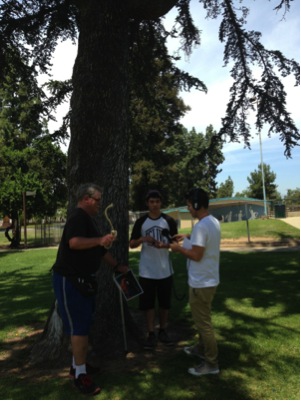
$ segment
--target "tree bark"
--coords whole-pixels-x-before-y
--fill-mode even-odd
[[[166,14],[179,0],[129,0],[129,14],[131,18],[140,19],[145,19],[149,20],[156,19]]]
[[[69,213],[75,206],[75,191],[81,183],[93,182],[103,187],[102,211],[110,204],[115,205],[110,211],[112,223],[118,234],[117,240],[110,251],[114,254],[119,262],[128,263],[128,202],[129,180],[128,144],[129,140],[128,119],[129,76],[128,71],[129,62],[128,25],[130,14],[129,2],[122,0],[76,0],[80,16],[78,50],[73,72],[73,92],[71,100],[71,137],[68,154]],[[94,327],[91,333],[91,342],[93,346],[94,362],[106,353],[115,354],[124,353],[125,349],[119,292],[113,280],[112,271],[108,266],[102,266],[98,275],[99,290]],[[142,337],[142,332],[134,322],[125,302],[123,302],[126,332],[139,343]],[[51,315],[42,338],[44,347],[49,334],[59,326],[57,313],[54,320]],[[100,215],[99,220],[103,233],[109,233],[111,228]],[[40,352],[41,347],[37,346],[33,351],[30,359],[41,361]],[[50,350],[43,355],[54,357]],[[61,340],[55,349],[60,350]]]
[[[82,1],[78,50],[73,72],[73,93],[71,101],[71,138],[68,156],[68,175],[70,194],[70,206],[74,208],[74,194],[79,184],[86,182],[95,182],[103,188],[102,211],[111,203],[115,206],[109,211],[113,226],[117,231],[117,240],[111,250],[119,262],[127,263],[128,259],[128,95],[128,18],[125,0],[112,1],[108,0]],[[95,324],[91,339],[95,353],[102,355],[107,349],[122,352],[122,341],[121,318],[118,291],[113,281],[111,268],[102,266],[98,276],[99,286]],[[102,215],[100,222],[102,231],[107,234],[111,229]]]

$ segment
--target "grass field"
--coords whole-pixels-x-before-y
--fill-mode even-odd
[[[284,221],[275,219],[263,220],[258,219],[258,220],[248,220],[249,230],[251,240],[254,238],[272,238],[276,240],[291,239],[299,239],[300,235],[300,230],[284,222]],[[247,226],[246,221],[237,221],[239,222],[223,223],[221,225],[221,234],[222,240],[227,239],[235,239],[242,238],[247,239]],[[187,233],[191,232],[191,227],[188,227],[182,230],[183,232]]]
[[[248,222],[250,239],[253,240],[256,238],[263,238],[273,239],[277,241],[280,241],[284,239],[293,239],[298,240],[300,236],[300,230],[288,224],[281,220],[273,219],[266,220],[249,220]],[[221,232],[222,240],[241,238],[247,240],[248,238],[248,234],[246,221],[238,221],[240,222],[222,223],[221,226]],[[35,231],[33,226],[28,226],[27,231],[27,242],[29,247],[34,246],[35,243],[42,244],[38,239],[35,239]],[[4,235],[4,230],[0,230],[0,247],[6,247],[10,244]],[[186,220],[180,232],[185,233],[191,233],[191,221]],[[129,231],[131,232],[131,227]]]
[[[219,345],[221,373],[217,376],[197,378],[187,375],[187,369],[198,361],[184,354],[181,348],[193,341],[193,326],[186,297],[180,301],[174,298],[170,317],[171,327],[178,337],[177,346],[149,356],[142,351],[135,361],[121,361],[111,362],[97,378],[104,389],[96,399],[215,399],[223,400],[246,399],[293,399],[299,400],[299,351],[299,252],[255,252],[247,253],[221,252],[221,281],[213,306],[213,319]],[[43,328],[52,298],[51,282],[49,270],[56,255],[56,249],[41,249],[0,253],[0,349],[1,399],[87,399],[76,391],[66,377],[68,365],[62,375],[62,368],[34,368],[28,365],[29,352],[38,331]],[[175,274],[175,286],[178,294],[187,294],[185,259],[173,253],[172,258]],[[130,255],[130,264],[137,273],[139,253],[134,251]],[[137,303],[130,301],[130,305],[134,310]]]

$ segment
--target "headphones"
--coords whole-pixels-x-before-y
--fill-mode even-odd
[[[186,196],[186,199],[192,200],[191,201],[193,209],[197,211],[198,210],[202,207],[201,203],[202,193],[203,195],[203,190],[199,188],[194,188],[190,190]]]

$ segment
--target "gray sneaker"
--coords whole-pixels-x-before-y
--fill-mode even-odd
[[[218,366],[211,366],[205,362],[195,367],[191,368],[188,369],[188,373],[195,376],[201,376],[211,374],[218,374],[220,371]]]
[[[205,359],[204,355],[199,352],[199,348],[198,344],[194,344],[196,345],[184,347],[183,351],[188,355],[191,356],[196,356],[202,359],[203,360]]]

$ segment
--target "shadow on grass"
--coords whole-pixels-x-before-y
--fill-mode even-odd
[[[279,239],[279,241],[283,242],[292,243],[299,243],[300,241],[300,236],[298,235],[291,235],[284,231],[283,232],[279,231],[272,231],[268,232],[271,233],[272,237],[275,237]]]
[[[299,389],[287,393],[287,388],[295,386],[295,382],[290,382],[290,377],[298,372],[299,366],[298,353],[292,354],[286,351],[292,346],[292,338],[299,338],[296,317],[299,313],[299,252],[236,253],[232,252],[223,252],[221,256],[221,281],[213,306],[213,318],[219,345],[221,374],[217,376],[198,378],[187,375],[187,369],[199,361],[185,355],[182,350],[183,345],[192,343],[194,333],[187,298],[187,283],[186,260],[178,255],[172,255],[175,274],[175,287],[178,298],[174,295],[169,328],[176,337],[177,343],[175,347],[169,348],[159,345],[155,353],[148,353],[137,349],[123,358],[101,361],[102,371],[96,378],[105,389],[97,398],[104,399],[286,399],[285,393],[293,400]],[[8,399],[25,399],[24,394],[25,385],[31,400],[34,393],[34,399],[83,399],[87,397],[79,394],[61,373],[68,374],[68,361],[59,366],[59,369],[35,368],[28,366],[29,349],[34,342],[36,336],[27,336],[23,339],[2,343],[4,351],[0,366],[1,373],[6,373],[3,377],[1,394]],[[50,278],[48,274],[37,275],[31,273],[33,267],[29,265],[21,270],[8,271],[3,278],[6,284],[0,293],[0,306],[8,321],[0,321],[8,326],[18,324],[18,320],[32,323],[33,328],[51,304],[50,290]],[[130,265],[136,273],[140,253],[130,253]],[[11,295],[15,313],[10,318],[10,309],[8,300]],[[137,310],[137,300],[130,304],[132,309]],[[282,354],[281,347],[285,348]]]
[[[53,300],[53,296],[51,292],[51,276],[49,273],[37,275],[33,270],[34,266],[30,266],[19,269],[1,272],[0,285],[1,285],[0,300],[0,324],[1,330],[6,330],[6,327],[18,326],[22,321],[22,324],[31,324],[31,322],[43,321],[48,308]]]

